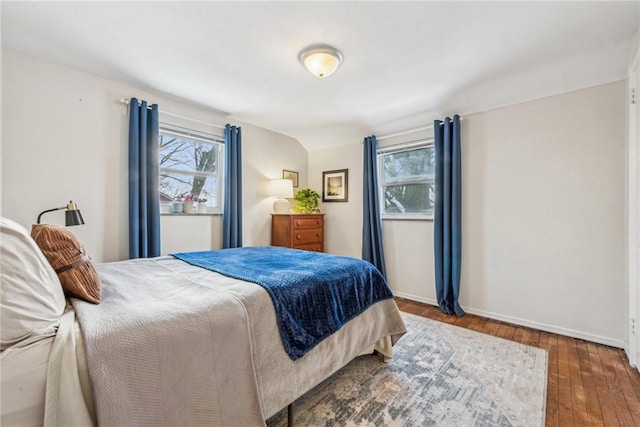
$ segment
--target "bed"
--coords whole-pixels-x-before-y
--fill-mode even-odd
[[[296,355],[282,339],[282,314],[276,312],[270,290],[238,277],[231,277],[171,256],[94,265],[101,283],[100,304],[95,304],[75,298],[65,300],[59,279],[26,231],[13,222],[2,219],[2,333],[2,425],[257,425],[265,425],[265,421],[361,354],[375,349],[386,357],[392,357],[392,346],[406,331],[393,297],[367,302],[359,314],[345,317],[337,330]],[[7,294],[16,287],[19,297],[13,299]],[[331,307],[332,311],[343,312],[340,304]],[[36,301],[19,301],[36,295]],[[360,289],[358,300],[367,295]],[[25,314],[25,306],[34,313]],[[14,336],[5,336],[5,328]]]

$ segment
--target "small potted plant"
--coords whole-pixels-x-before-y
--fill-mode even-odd
[[[194,207],[195,199],[193,195],[189,193],[188,193],[183,196],[184,204],[184,213],[193,213],[194,211]]]
[[[184,209],[184,200],[183,195],[179,195],[175,197],[174,201],[172,201],[171,206],[171,212],[174,213],[183,213]]]
[[[300,213],[319,213],[319,194],[313,190],[307,188],[303,188],[298,191],[294,197],[294,198],[298,203],[293,209]]]

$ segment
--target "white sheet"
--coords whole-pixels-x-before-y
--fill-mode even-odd
[[[55,336],[50,336],[25,346],[12,346],[0,354],[0,404],[1,410],[0,423],[3,427],[16,426],[43,426],[45,401],[46,376],[49,357],[54,341]]]
[[[82,340],[82,335],[72,307],[68,305],[60,320],[57,335],[42,337],[34,343],[31,338],[2,352],[0,356],[1,399],[0,406],[1,410],[0,425],[4,427],[19,426],[95,426],[95,414]]]

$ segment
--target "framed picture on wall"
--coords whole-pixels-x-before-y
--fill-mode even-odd
[[[323,187],[322,198],[323,202],[348,202],[348,169],[340,169],[342,170],[327,171],[323,172]]]
[[[298,187],[298,172],[287,170],[283,170],[283,179],[288,179],[292,181],[293,183],[293,187],[296,188]]]

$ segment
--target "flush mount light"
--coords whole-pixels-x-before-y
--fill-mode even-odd
[[[309,72],[319,78],[324,78],[329,76],[334,73],[342,61],[342,55],[340,51],[328,45],[312,45],[302,50],[299,55],[300,61]]]

